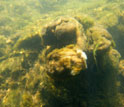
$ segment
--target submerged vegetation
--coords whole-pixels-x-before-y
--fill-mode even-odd
[[[23,0],[19,1],[7,0],[1,0],[0,3],[0,73],[0,107],[123,107],[124,105],[124,48],[123,50],[124,42],[124,4],[123,0],[61,0]]]

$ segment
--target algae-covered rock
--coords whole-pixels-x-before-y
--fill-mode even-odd
[[[75,17],[83,26],[85,31],[86,30],[90,28],[90,27],[94,26],[94,22],[95,23],[93,19],[94,18],[92,18],[88,16],[75,16]]]
[[[85,53],[86,52],[84,52],[81,50],[77,48],[74,45],[70,46],[70,45],[61,49],[56,49],[48,54],[47,57],[47,67],[46,71],[49,72],[47,73],[53,77],[60,78],[58,79],[68,77],[72,75],[73,76],[74,76],[80,73],[80,71],[85,70],[87,68],[87,64],[86,63],[87,57]]]
[[[109,50],[108,55],[110,60],[110,64],[113,68],[117,70],[118,69],[121,56],[119,52],[118,51],[114,49],[110,49],[110,52]],[[107,59],[107,58],[106,57],[106,59]]]
[[[112,24],[113,23],[108,23],[112,26],[107,26],[108,31],[111,33],[116,44],[118,51],[121,53],[122,59],[124,55],[123,56],[124,51],[123,47],[124,43],[123,45],[124,41],[123,43],[124,39],[123,35],[124,33],[124,22],[123,24],[124,20],[124,12],[120,10],[119,12],[115,12],[117,13],[113,15],[117,16],[116,17],[116,21],[117,19],[116,23]],[[113,22],[115,21],[114,19]],[[111,18],[113,18],[112,16]]]
[[[15,48],[18,49],[32,50],[37,50],[38,51],[42,49],[42,45],[41,38],[38,34],[34,35],[26,36],[24,37],[19,39],[15,45]]]
[[[80,71],[86,69],[86,56],[84,52],[82,51],[86,51],[87,44],[86,43],[87,40],[82,26],[76,19],[69,17],[61,17],[61,18],[54,21],[44,27],[43,28],[42,40],[44,45],[46,49],[50,50],[50,51],[46,53],[48,54],[46,59],[47,63],[47,72],[54,77],[54,76],[58,78],[59,78],[59,75],[63,77],[66,76],[79,74]],[[49,49],[48,47],[49,45]]]
[[[70,28],[66,30],[67,29],[61,29],[63,28],[61,24],[60,25],[59,29],[60,35],[55,33],[56,29],[58,24],[54,23],[52,26],[51,24],[46,26],[43,33],[43,37],[44,45],[46,45],[46,48],[51,47],[52,47],[52,50],[47,53],[46,56],[46,60],[47,64],[45,70],[50,78],[51,79],[47,81],[51,81],[51,84],[52,88],[45,88],[45,92],[51,96],[50,98],[46,97],[46,106],[50,100],[52,100],[53,95],[55,99],[62,99],[66,101],[72,106],[71,102],[74,99],[73,94],[72,95],[70,99],[70,104],[69,101],[65,98],[69,98],[69,95],[68,90],[71,94],[72,93],[76,93],[70,89],[69,87],[73,87],[74,84],[70,84],[70,81],[73,81],[74,83],[78,81],[79,83],[79,87],[83,90],[81,91],[80,89],[75,87],[74,89],[78,90],[80,93],[80,98],[84,99],[84,96],[86,100],[82,100],[81,101],[78,95],[77,98],[79,101],[79,106],[83,105],[96,106],[108,106],[108,102],[112,106],[117,105],[118,101],[115,98],[117,94],[117,88],[116,84],[117,80],[117,75],[119,63],[120,55],[114,48],[114,43],[111,35],[107,30],[100,26],[97,26],[89,27],[86,34],[87,40],[84,38],[81,39],[84,41],[80,46],[85,48],[79,48],[83,50],[79,52],[82,53],[82,51],[86,51],[88,59],[87,62],[87,67],[89,68],[86,68],[86,63],[83,56],[83,58],[81,58],[76,50],[78,49],[78,41],[76,42],[71,42],[66,41],[66,43],[59,42],[59,36],[60,38],[64,35],[68,37],[71,33],[67,33],[67,31],[73,32],[72,31],[72,30],[76,30],[74,28],[70,30]],[[58,91],[63,92],[61,88],[67,90],[63,93],[65,93],[65,97],[62,95],[55,93]],[[73,77],[74,78],[69,78],[73,72],[71,71],[75,71]],[[86,94],[87,92],[86,96],[83,93],[84,90]],[[89,94],[90,92],[90,97],[86,98]],[[55,39],[49,39],[53,37],[55,37]],[[69,38],[66,40],[74,40]],[[55,29],[52,33],[52,28]],[[65,34],[60,32],[60,31],[65,32]],[[75,104],[77,104],[77,100],[76,99]],[[67,104],[63,102],[64,106]],[[74,59],[74,63],[76,64],[73,64],[73,58]],[[77,80],[79,80],[83,83],[81,83]],[[102,98],[98,97],[100,96],[104,97]],[[60,101],[60,104],[62,104],[62,101]],[[110,100],[107,101],[106,98]],[[49,104],[54,104],[50,102]],[[84,32],[79,32],[82,33],[86,33]],[[57,44],[54,42],[57,41]],[[73,37],[77,37],[79,36],[75,36]],[[113,88],[109,87],[114,87],[114,90]],[[50,93],[54,92],[54,94]],[[46,96],[44,95],[42,94],[42,96]],[[89,83],[89,86],[85,86],[88,85]],[[41,91],[44,92],[44,90]],[[84,101],[84,103],[80,103],[83,102]],[[59,23],[62,21],[58,22]],[[72,44],[74,45],[69,45]],[[110,82],[112,81],[113,83]]]
[[[106,30],[103,28],[99,26],[98,27],[96,26],[95,28],[95,26],[91,28],[87,31],[88,40],[89,44],[89,49],[91,50],[95,50],[96,52],[96,50],[102,53],[102,52],[108,50],[112,45],[113,47],[113,42],[111,34]]]
[[[86,43],[86,37],[84,33],[82,25],[76,20],[73,18],[67,17],[63,17],[59,19],[50,23],[51,24],[45,25],[47,26],[43,28],[43,33],[42,35],[43,39],[43,43],[45,46],[49,45],[52,46],[50,47],[54,49],[57,48],[61,48],[67,45],[71,44],[75,44],[80,48],[85,49],[86,45],[85,47]]]

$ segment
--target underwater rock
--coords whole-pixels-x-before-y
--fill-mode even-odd
[[[91,27],[93,27],[95,22],[94,21],[91,17],[84,15],[78,15],[80,16],[75,16],[75,17],[83,26],[84,30],[86,30],[90,28]]]
[[[117,49],[121,54],[122,58],[124,58],[124,47],[123,49],[124,41],[123,43],[124,39],[124,36],[123,38],[124,32],[124,12],[121,10],[120,10],[115,13],[117,14],[113,14],[116,16],[116,21],[111,15],[111,19],[113,23],[114,21],[117,22],[113,24],[111,23],[107,23],[111,25],[112,26],[107,26],[108,31],[110,32],[113,37],[114,40],[116,44]],[[115,20],[112,20],[113,19]]]
[[[108,70],[110,72],[114,73],[112,74],[116,76],[119,71],[118,67],[119,69],[119,64],[121,56],[119,52],[116,50],[111,48],[111,49],[106,52],[107,53],[102,54],[98,54],[99,58],[97,59],[98,63],[101,68],[99,69],[107,71]],[[100,63],[101,61],[102,59],[102,63]],[[104,69],[108,69],[106,70]],[[110,69],[110,71],[109,70]]]
[[[46,70],[49,76],[56,78],[62,78],[72,76],[74,76],[80,73],[80,71],[87,69],[86,58],[87,57],[85,53],[87,45],[86,44],[87,39],[84,33],[83,27],[82,26],[76,19],[69,17],[60,17],[60,18],[43,27],[42,34],[42,39],[43,45],[45,48],[47,52],[46,53],[46,59],[47,65]]]
[[[95,26],[91,28],[87,31],[86,35],[88,36],[89,48],[89,50],[97,50],[97,51],[102,53],[103,52],[107,50],[112,46],[113,46],[113,42],[111,34],[106,30],[103,28],[99,26]]]
[[[118,69],[121,56],[119,52],[118,51],[114,49],[110,49],[109,53],[108,51],[108,57],[109,55],[110,62],[113,68],[114,66],[117,70]]]
[[[62,17],[58,19],[57,20],[52,22],[44,27],[43,30],[42,34],[43,42],[43,43],[45,46],[50,45],[52,49],[59,48],[61,48],[67,45],[74,44],[78,46],[80,48],[84,50],[86,47],[86,37],[84,33],[82,25],[75,19],[70,17]]]
[[[84,52],[81,50],[77,48],[73,45],[70,45],[63,48],[59,49],[56,49],[51,52],[47,55],[47,68],[46,70],[50,76],[57,78],[63,78],[71,76],[74,76],[80,73],[80,71],[85,70],[87,68],[87,64],[86,63],[87,57],[85,53],[86,52]]]

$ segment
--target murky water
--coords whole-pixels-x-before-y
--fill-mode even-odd
[[[122,0],[19,0],[0,0],[0,107],[123,107],[124,105],[124,47],[124,1]]]

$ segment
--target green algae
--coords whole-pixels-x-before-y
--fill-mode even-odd
[[[89,1],[87,2],[91,2],[88,8],[88,3],[84,2],[82,5],[81,1],[78,4],[77,1],[63,1],[64,6],[60,6],[62,1],[50,1],[48,6],[46,10],[44,11],[46,3],[43,7],[38,1],[31,1],[33,2],[28,1],[24,2],[1,1],[0,5],[0,12],[5,15],[0,17],[0,54],[0,106],[3,107],[7,106],[12,107],[35,107],[46,106],[51,107],[68,106],[91,107],[103,107],[107,106],[118,107],[123,107],[123,70],[122,62],[120,66],[121,71],[118,70],[120,55],[117,50],[115,50],[114,44],[117,44],[117,49],[119,48],[123,58],[123,45],[119,46],[117,42],[123,43],[123,14],[118,12],[121,10],[119,6],[123,7],[120,2],[116,0],[106,1],[102,1],[95,2]],[[83,26],[77,31],[80,31],[83,27],[87,40],[85,47],[86,54],[88,55],[88,69],[81,71],[78,76],[66,79],[64,77],[62,81],[51,78],[46,72],[47,70],[45,67],[46,62],[45,58],[50,51],[52,46],[44,46],[42,36],[42,26],[48,22],[47,26],[49,26],[49,22],[54,23],[50,21],[61,15],[65,15],[72,16]],[[114,40],[112,39],[103,27],[103,26],[108,29],[114,38]],[[117,83],[118,81],[121,83],[120,90],[118,91]],[[119,75],[122,78],[119,80],[118,79],[118,72],[122,72]],[[7,36],[10,36],[14,38],[7,39]],[[86,16],[83,14],[88,14],[92,16]],[[53,10],[50,6],[54,6]],[[102,29],[100,24],[103,24]],[[41,19],[38,22],[37,19]],[[121,36],[121,42],[119,41]],[[60,43],[63,43],[62,39]],[[71,3],[74,4],[76,5],[71,5]],[[47,1],[42,1],[47,3]],[[68,44],[70,42],[67,40]],[[82,45],[81,43],[78,44]],[[61,47],[64,48],[65,46]],[[115,43],[112,42],[115,41]]]
[[[117,93],[115,82],[116,84],[116,74],[119,62],[119,55],[117,51],[113,49],[112,40],[111,36],[105,29],[96,27],[92,25],[87,31],[86,35],[87,39],[83,38],[85,40],[89,39],[85,48],[82,48],[87,52],[89,56],[88,67],[87,72],[83,71],[76,76],[72,76],[71,79],[67,74],[67,78],[52,78],[48,75],[47,70],[48,72],[48,63],[45,67],[46,62],[43,62],[42,57],[46,58],[49,63],[52,58],[48,58],[50,52],[45,52],[45,57],[43,52],[42,54],[42,48],[47,49],[49,47],[43,45],[41,41],[42,35],[37,35],[41,33],[40,32],[36,34],[30,33],[29,35],[23,37],[16,41],[15,45],[13,45],[13,54],[1,62],[0,65],[2,68],[0,72],[1,76],[1,89],[6,89],[5,93],[3,93],[2,101],[2,105],[7,105],[12,106],[18,103],[23,107],[28,107],[26,106],[32,107],[35,105],[39,106],[43,105],[48,106],[58,106],[63,105],[63,106],[67,105],[72,106],[74,100],[74,105],[85,106],[89,105],[98,106],[105,106],[109,104],[112,105],[118,104],[115,98]],[[69,54],[68,51],[71,53],[71,49],[77,45],[72,45],[67,48],[63,47],[63,49],[59,49],[61,54],[58,56],[60,57],[62,53]],[[53,52],[53,56],[57,55],[54,45]],[[74,65],[71,61],[68,63],[70,67]],[[92,93],[93,89],[96,93],[98,90],[99,94]],[[113,92],[111,89],[106,87],[114,87]],[[19,89],[22,94],[15,92]],[[96,62],[99,69],[98,71],[96,67]],[[40,38],[34,42],[36,37]],[[21,96],[17,99],[15,99],[16,96]],[[78,27],[81,29],[77,29],[82,31],[82,27]],[[79,60],[77,67],[79,67]],[[93,68],[90,67],[92,63]],[[67,19],[71,21],[71,18]],[[84,43],[79,45],[85,45]],[[113,84],[110,84],[112,80]],[[61,30],[64,32],[66,30]],[[63,75],[62,73],[58,75]],[[109,100],[104,100],[107,98]],[[90,97],[87,96],[90,94]],[[59,66],[61,67],[61,63]],[[94,97],[94,99],[90,98]],[[58,103],[56,104],[56,100]],[[62,50],[66,49],[65,51]],[[10,99],[13,98],[14,100]],[[99,97],[102,96],[102,100],[101,97]],[[79,34],[81,33],[76,33]],[[86,77],[91,77],[89,78]]]
[[[39,35],[35,35],[31,37],[30,36],[25,38],[20,39],[17,43],[16,45],[15,43],[15,48],[20,49],[33,50],[38,50],[42,48],[42,47],[41,43],[42,45],[41,38]]]
[[[94,22],[93,18],[92,18],[88,16],[82,15],[83,16],[78,16],[74,17],[83,25],[84,30],[86,30],[94,25]]]

